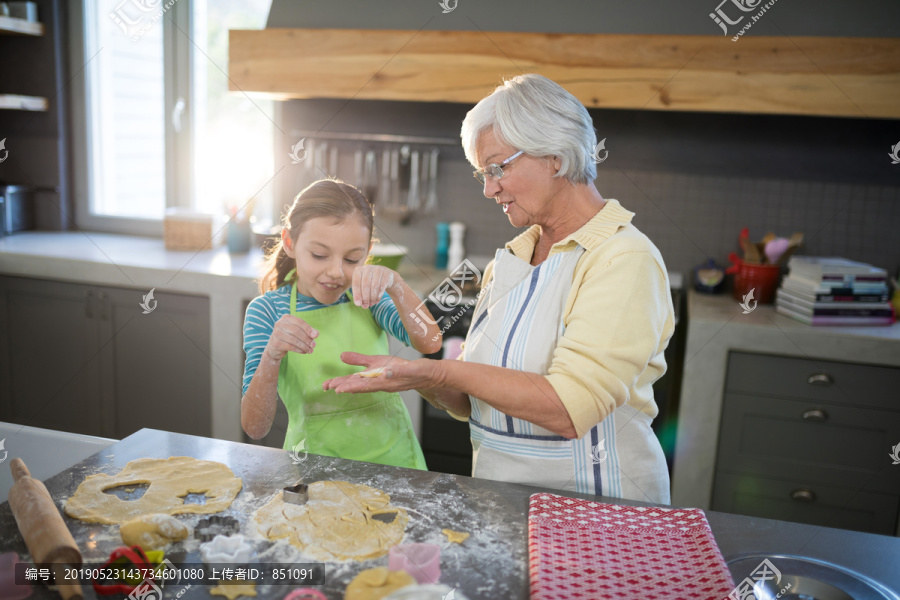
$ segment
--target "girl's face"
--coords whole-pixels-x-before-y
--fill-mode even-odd
[[[298,293],[315,298],[318,302],[328,305],[335,303],[351,285],[354,270],[365,262],[371,246],[371,238],[369,230],[360,217],[350,217],[339,221],[326,217],[310,219],[301,228],[295,241],[290,239],[290,233],[286,227],[281,234],[285,251],[296,263]]]

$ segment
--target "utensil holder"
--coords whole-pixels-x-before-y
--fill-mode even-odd
[[[733,294],[734,299],[740,302],[751,289],[755,290],[754,297],[759,304],[770,304],[774,302],[775,294],[779,284],[781,269],[780,265],[751,264],[738,259],[737,270],[734,275]]]

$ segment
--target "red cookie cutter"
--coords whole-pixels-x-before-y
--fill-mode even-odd
[[[137,545],[129,547],[121,547],[111,552],[109,560],[101,567],[101,574],[104,569],[110,568],[117,560],[123,569],[131,567],[138,569],[150,569],[152,573],[155,567],[150,561],[140,546]],[[142,584],[143,582],[134,585],[127,583],[101,584],[94,580],[93,587],[98,595],[129,594]],[[121,559],[128,561],[122,565]]]

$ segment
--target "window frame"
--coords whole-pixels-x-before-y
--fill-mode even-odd
[[[155,26],[163,26],[164,111],[165,117],[164,151],[165,155],[165,208],[193,206],[192,158],[193,140],[193,89],[190,83],[194,69],[191,36],[193,0],[177,0]],[[69,153],[72,158],[74,222],[77,228],[86,230],[161,237],[163,233],[163,214],[157,219],[147,219],[91,213],[92,183],[92,116],[88,113],[91,106],[92,74],[85,45],[89,13],[86,5],[93,0],[82,0],[70,3],[69,22],[69,69],[74,74],[70,86],[72,140]],[[179,98],[184,101],[180,131],[176,131],[173,122],[173,111]]]

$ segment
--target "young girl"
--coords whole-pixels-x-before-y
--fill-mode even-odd
[[[288,410],[289,420],[284,449],[304,448],[310,453],[425,470],[426,466],[407,411],[397,392],[360,393],[348,397],[321,389],[325,380],[361,370],[341,362],[341,352],[352,351],[370,354],[389,354],[386,332],[426,355],[440,348],[439,326],[429,322],[426,332],[410,317],[418,309],[419,299],[396,272],[381,266],[364,264],[372,245],[373,209],[365,197],[353,186],[336,180],[320,180],[307,187],[293,201],[280,240],[268,257],[260,283],[261,295],[249,303],[244,324],[244,347],[246,355],[241,412],[242,429],[255,440],[264,437],[271,428],[279,395]]]

